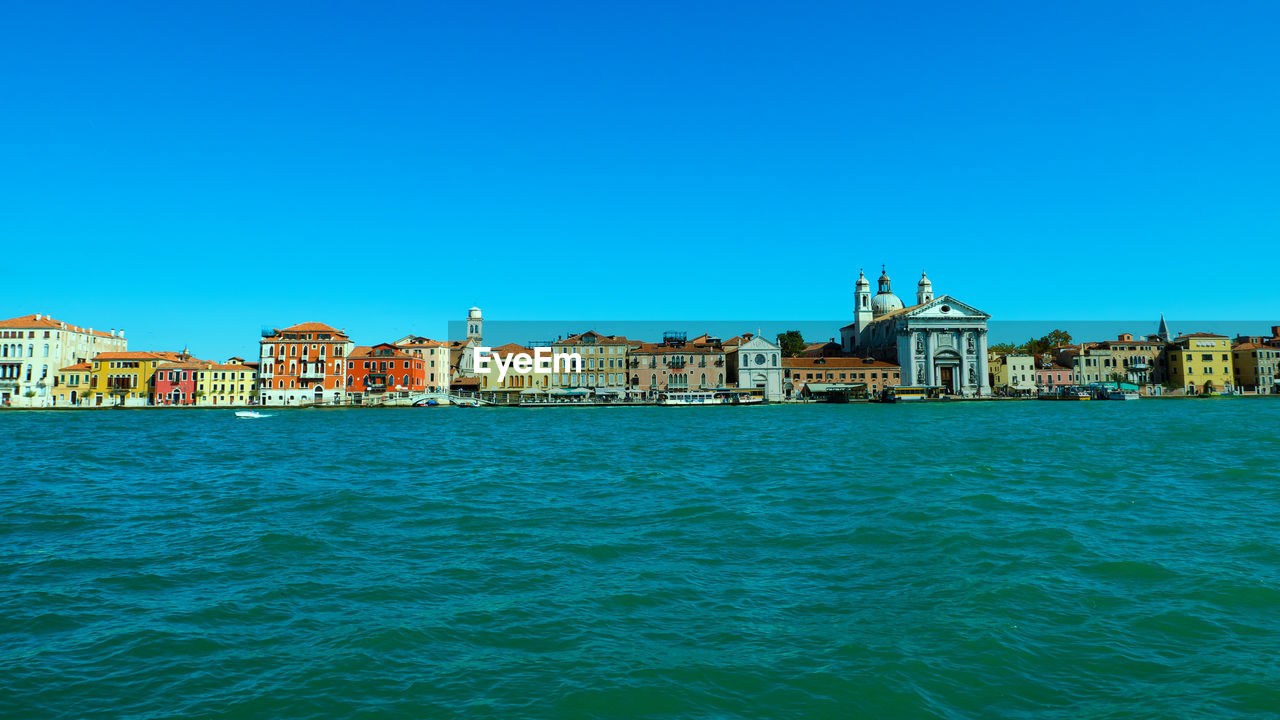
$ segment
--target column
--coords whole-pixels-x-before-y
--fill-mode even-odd
[[[935,341],[934,333],[925,329],[925,355],[923,360],[925,369],[925,384],[930,385],[936,384],[934,375],[935,371],[933,361]]]
[[[977,359],[978,365],[978,386],[980,394],[986,396],[991,394],[991,389],[989,385],[987,329],[984,327],[978,331]],[[1033,362],[1033,375],[1034,373],[1034,360]]]

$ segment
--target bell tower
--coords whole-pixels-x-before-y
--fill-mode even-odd
[[[871,296],[869,282],[860,268],[860,274],[855,287],[855,329],[859,334],[871,322],[873,314],[871,306]]]
[[[477,344],[482,342],[483,319],[480,307],[471,307],[468,313],[466,337],[467,341],[473,341]]]
[[[917,296],[917,304],[924,304],[933,300],[933,294],[931,281],[926,277],[928,276],[923,270],[921,279],[918,283]]]

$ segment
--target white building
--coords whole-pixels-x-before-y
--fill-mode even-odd
[[[747,333],[739,344],[736,353],[730,354],[730,367],[731,373],[736,369],[737,387],[744,388],[763,389],[767,402],[781,402],[784,398],[783,375],[780,346],[760,336],[753,336]]]
[[[123,330],[106,332],[78,327],[52,318],[44,314],[33,314],[0,321],[0,403],[13,406],[36,407],[52,406],[54,400],[53,389],[59,369],[88,361],[101,352],[122,352],[128,349]]]
[[[871,295],[868,281],[861,272],[855,287],[855,322],[841,329],[841,346],[846,355],[875,358],[900,364],[902,385],[925,385],[942,387],[949,393],[969,397],[990,395],[987,353],[987,322],[989,315],[948,295],[935,297],[931,282],[923,272],[917,287],[916,305],[907,306],[891,291],[890,277],[882,270],[876,296]]]

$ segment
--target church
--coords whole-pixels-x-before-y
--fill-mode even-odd
[[[871,295],[869,282],[861,271],[855,287],[855,321],[841,329],[841,347],[845,355],[874,358],[899,364],[902,385],[942,386],[948,393],[967,397],[989,396],[991,392],[988,374],[987,325],[990,315],[947,295],[934,296],[931,282],[924,272],[917,286],[916,305],[907,306],[892,292],[890,278],[882,268],[877,294]]]

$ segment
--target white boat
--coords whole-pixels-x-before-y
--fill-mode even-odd
[[[685,392],[667,392],[660,395],[656,404],[661,405],[717,405],[726,404],[726,399],[711,391],[687,391]]]
[[[264,418],[272,416],[257,411],[249,410],[240,410],[235,412],[235,416],[238,418]]]
[[[1138,392],[1130,390],[1125,390],[1113,389],[1108,392],[1107,399],[1112,400],[1136,400],[1140,397]]]

